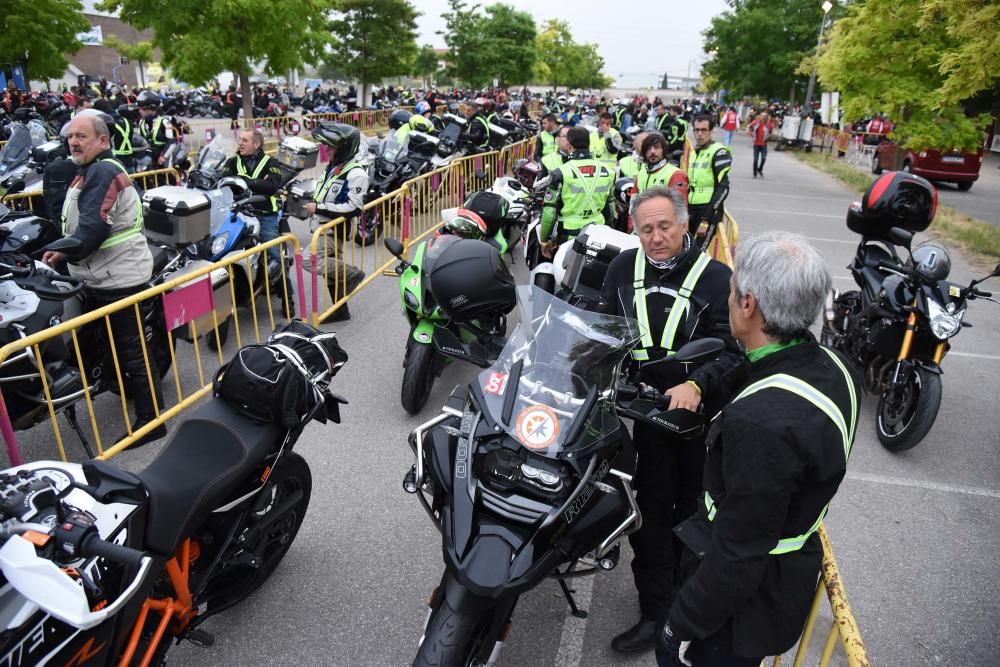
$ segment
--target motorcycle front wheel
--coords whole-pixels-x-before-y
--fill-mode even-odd
[[[453,601],[446,597],[432,610],[426,625],[423,637],[412,667],[475,667],[488,664],[486,659],[493,650],[498,637],[491,637],[491,630],[495,629],[494,617],[498,607],[484,605],[482,601],[465,599]],[[437,592],[438,596],[445,596],[446,582],[444,579]]]
[[[887,391],[880,396],[876,421],[876,429],[879,440],[886,449],[893,452],[905,451],[914,447],[926,436],[935,421],[940,405],[942,394],[941,376],[922,367],[918,367],[913,370],[907,383],[898,390],[899,395],[892,400]]]
[[[420,343],[410,340],[404,361],[404,370],[401,388],[401,404],[408,413],[416,414],[425,406],[434,381],[434,366],[436,359],[437,352],[432,343]]]
[[[381,212],[377,209],[362,213],[363,214],[357,218],[354,239],[354,244],[361,246],[370,246],[375,243],[378,232],[381,228],[382,222]]]

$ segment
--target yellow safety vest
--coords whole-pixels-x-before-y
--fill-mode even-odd
[[[712,162],[715,155],[719,150],[724,150],[725,146],[719,143],[714,143],[703,149],[695,152],[694,158],[688,169],[689,185],[688,203],[692,205],[706,204],[710,202],[714,191],[715,177],[712,167]],[[729,171],[727,166],[722,175]]]
[[[559,223],[563,230],[570,231],[578,230],[589,224],[604,224],[603,211],[610,195],[613,179],[613,173],[606,179],[601,178],[602,171],[609,171],[599,161],[592,159],[578,159],[565,163],[559,167],[563,177],[561,192],[562,206],[560,210]],[[593,177],[584,177],[580,169],[592,166],[598,171]]]
[[[691,296],[698,281],[711,260],[703,251],[698,257],[684,279],[671,308],[661,336],[659,347],[673,353],[676,335],[679,328],[681,319],[687,312]],[[644,361],[649,359],[649,350],[655,348],[648,316],[645,287],[646,256],[640,247],[635,257],[633,287],[635,295],[634,299],[637,319],[641,336],[641,348],[631,351],[634,360]]]
[[[254,180],[257,179],[271,158],[265,154],[263,158],[256,167],[252,175],[244,168],[241,157],[238,153],[236,159],[236,165],[237,175]],[[270,200],[272,208],[272,212],[277,212],[279,208],[277,196],[271,196]]]
[[[350,170],[356,167],[361,167],[358,163],[353,161],[344,165],[341,169],[324,180],[322,184],[315,191],[313,199],[315,203],[320,203],[324,201],[329,190],[335,181],[344,179]]]
[[[662,167],[652,174],[648,170],[648,165],[643,164],[640,168],[636,177],[637,194],[652,187],[657,186],[667,187],[670,179],[675,174],[681,170],[672,164],[668,162]]]
[[[856,432],[857,398],[850,374],[839,358],[830,350],[821,346],[844,375],[848,387],[851,404],[851,416],[846,418],[833,401],[813,386],[791,375],[780,373],[766,377],[745,388],[732,402],[766,389],[780,389],[797,395],[809,402],[824,413],[834,424],[842,435],[845,463],[850,453]],[[817,531],[829,508],[829,503],[822,510],[813,525],[804,534],[780,539],[775,547],[768,552],[772,555],[780,555],[800,550],[812,534]],[[716,503],[706,489],[704,497],[708,520],[713,521],[717,513]]]

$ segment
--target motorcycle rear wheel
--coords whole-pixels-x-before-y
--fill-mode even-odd
[[[885,448],[893,452],[900,452],[913,448],[924,438],[932,427],[939,409],[942,395],[941,375],[917,366],[902,391],[903,395],[895,406],[889,403],[886,392],[880,396],[876,419],[876,428],[878,439]]]
[[[433,345],[429,343],[420,343],[410,340],[404,361],[404,370],[401,388],[401,404],[408,413],[417,414],[426,405],[434,380],[434,368],[437,352]]]
[[[258,496],[263,505],[258,511],[251,513],[241,533],[243,542],[235,541],[228,547],[229,551],[222,559],[236,563],[222,568],[208,584],[206,591],[209,611],[220,611],[242,601],[261,586],[275,570],[293,542],[306,514],[311,494],[311,473],[307,462],[295,452],[284,455],[275,465],[265,486]],[[291,505],[283,508],[280,516],[271,516],[273,512],[299,491],[302,495]],[[256,566],[238,561],[239,553],[246,551],[257,559]],[[255,528],[270,521],[264,529]]]

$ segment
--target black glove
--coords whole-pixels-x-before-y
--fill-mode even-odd
[[[681,641],[674,633],[669,624],[665,624],[662,630],[658,634],[656,653],[657,662],[659,667],[692,667],[692,663],[686,657],[686,653],[691,643],[690,641]]]

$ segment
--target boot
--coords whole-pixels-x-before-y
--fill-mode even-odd
[[[655,620],[643,617],[631,628],[613,638],[611,645],[614,650],[621,653],[634,653],[646,651],[654,648],[656,641],[657,629],[660,625]]]
[[[161,424],[148,433],[132,443],[128,449],[133,450],[155,441],[161,439],[167,435],[167,430],[165,425]],[[137,419],[132,426],[133,433],[151,420],[145,420]],[[129,436],[127,431],[119,436],[115,441],[116,445]]]
[[[149,386],[144,372],[143,377],[133,378],[131,384],[131,390],[128,395],[132,398],[135,409],[136,417],[132,427],[133,432],[157,418],[153,402],[153,396],[149,391]],[[133,449],[165,437],[167,433],[166,425],[160,424],[129,447]],[[165,409],[164,401],[159,380],[159,373],[154,363],[150,364],[155,378],[153,383],[157,405],[161,411]],[[116,440],[116,444],[129,435],[127,431]]]

